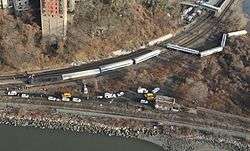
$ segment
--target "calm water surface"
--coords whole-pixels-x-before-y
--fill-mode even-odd
[[[0,125],[0,151],[163,151],[163,149],[153,144],[135,139],[127,139],[119,137],[112,137],[96,135],[86,134],[79,134],[71,132],[67,132],[59,130],[44,130],[32,128],[26,128],[12,127]],[[244,12],[250,17],[250,0],[245,0],[243,7]],[[248,27],[248,31],[250,31],[250,21]]]
[[[248,30],[250,33],[250,0],[245,0],[243,6],[243,11],[245,12],[249,19],[248,26]]]
[[[250,17],[250,0],[245,0],[244,2],[243,9]]]
[[[0,125],[0,151],[163,151],[163,149],[153,144],[135,139],[127,139],[119,137],[112,137],[96,135],[86,134],[79,134],[71,132],[67,132],[59,130],[44,130],[32,128],[16,127],[12,127]]]

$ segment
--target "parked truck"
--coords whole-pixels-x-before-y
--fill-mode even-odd
[[[63,93],[62,96],[62,101],[67,102],[69,102],[71,97],[72,97],[71,93],[65,92],[67,93]]]

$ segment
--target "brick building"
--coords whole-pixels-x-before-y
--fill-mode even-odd
[[[67,0],[40,0],[41,10],[41,16],[42,30],[42,34],[44,38],[49,37],[64,38],[66,37],[67,27]]]

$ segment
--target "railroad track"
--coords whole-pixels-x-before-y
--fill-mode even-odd
[[[190,37],[190,33],[192,33],[196,30],[201,28],[201,27],[209,22],[213,17],[214,16],[210,13],[204,16],[203,17],[202,19],[195,23],[196,24],[192,26],[187,30],[183,32],[178,35],[177,35],[171,39],[171,42],[179,44],[179,42],[185,39],[188,39]],[[161,43],[161,45],[163,45],[167,43],[168,42],[165,42]]]
[[[191,44],[197,41],[205,35],[212,31],[213,29],[217,27],[218,23],[220,23],[220,21],[227,12],[232,5],[235,1],[236,0],[230,0],[229,4],[227,6],[218,18],[213,18],[212,14],[209,14],[206,19],[204,19],[189,30],[188,31],[188,32],[181,33],[180,36],[174,37],[169,41],[164,42],[158,45],[158,47],[165,48],[167,49],[167,50],[162,53],[161,55],[163,56],[161,58],[164,62],[164,56],[169,57],[171,54],[171,58],[181,57],[183,59],[187,62],[195,59],[195,57],[189,54],[190,55],[187,55],[182,52],[171,50],[170,50],[166,48],[166,44],[169,42],[171,42],[179,45],[188,47]],[[190,33],[194,33],[191,35],[190,37]],[[171,62],[171,60],[167,60],[170,62]]]
[[[193,35],[191,39],[188,39],[181,42],[183,43],[180,43],[184,46],[187,46],[194,42],[198,40],[204,35],[210,32],[210,31],[214,31],[212,30],[218,27],[217,26],[221,21],[222,19],[225,15],[234,2],[234,0],[231,0],[224,10],[220,15],[219,17],[214,20],[215,22],[215,23],[211,25],[209,24],[207,24],[205,29],[201,32],[199,33],[198,31],[198,34]]]
[[[67,113],[74,114],[88,116],[93,116],[108,117],[122,119],[127,119],[143,121],[148,122],[157,122],[163,125],[171,125],[190,128],[214,133],[238,137],[239,138],[248,138],[249,140],[250,136],[249,129],[232,125],[228,126],[225,126],[217,123],[221,123],[218,121],[213,124],[202,123],[201,121],[197,120],[197,118],[194,118],[194,120],[190,120],[186,119],[187,115],[183,116],[177,116],[180,114],[176,113],[168,114],[168,118],[163,118],[160,116],[155,117],[155,114],[148,113],[144,115],[144,114],[135,115],[135,114],[128,112],[130,111],[124,112],[125,113],[121,112],[118,113],[111,110],[106,111],[105,109],[94,110],[82,108],[76,108],[71,106],[66,103],[64,105],[52,104],[53,102],[35,100],[37,101],[28,101],[16,100],[12,102],[6,101],[8,102],[1,102],[2,105],[15,107],[28,106],[29,108],[33,106],[34,106],[34,108],[40,107],[38,108],[44,107],[57,110],[64,113],[69,112]],[[171,116],[174,118],[169,118]]]
[[[59,76],[62,74],[68,73],[75,72],[83,70],[87,70],[89,69],[96,68],[104,64],[107,64],[120,61],[122,60],[126,60],[130,58],[136,57],[147,53],[153,50],[147,48],[146,49],[142,49],[126,55],[120,56],[113,58],[106,59],[93,62],[93,63],[84,64],[79,66],[75,66],[67,68],[62,69],[52,70],[41,72],[29,72],[28,74],[35,74],[36,77],[44,77],[55,76]],[[27,73],[19,73],[21,74],[4,75],[0,75],[0,80],[18,79],[25,79],[27,78]]]
[[[158,116],[159,113],[149,113],[152,115],[145,115],[147,117],[152,117],[150,118],[156,117],[162,119],[171,119],[175,121],[180,121],[190,123],[194,122],[194,123],[198,124],[211,126],[215,126],[218,128],[234,129],[238,131],[245,130],[250,131],[250,119],[248,118],[243,117],[220,112],[206,109],[202,108],[198,108],[197,111],[200,114],[188,114],[188,117],[186,112],[174,113],[168,113],[162,112],[164,116]],[[82,109],[87,110],[91,110],[97,112],[99,109],[93,106],[98,106],[100,102],[101,103],[107,107],[109,106],[109,101],[83,101],[82,103],[64,102],[52,102],[47,100],[47,94],[45,95],[44,93],[41,97],[41,94],[29,94],[33,96],[32,97],[31,99],[26,99],[15,97],[10,97],[3,94],[0,94],[1,95],[6,98],[7,98],[11,99],[6,102],[17,103],[22,103],[20,104],[30,103],[39,105],[54,106],[64,108],[70,108],[78,110]],[[118,108],[120,109],[119,105],[113,104],[114,108]],[[171,115],[175,115],[174,118],[175,119],[171,118]],[[140,117],[144,117],[144,114],[139,114],[143,116]],[[126,108],[123,112],[127,112]],[[122,111],[120,110],[119,114]],[[88,104],[91,103],[92,105]],[[116,112],[113,113],[117,114]]]
[[[137,50],[139,51],[127,55],[109,59],[107,59],[99,61],[89,64],[82,65],[77,67],[72,67],[63,69],[40,72],[36,73],[35,78],[40,78],[46,80],[44,80],[46,84],[50,83],[55,84],[55,83],[45,79],[50,79],[52,77],[59,77],[63,74],[67,73],[80,71],[83,70],[87,70],[91,68],[96,68],[101,65],[107,63],[109,63],[119,61],[144,54],[152,50],[149,49],[155,49],[154,47],[150,47],[150,48],[142,50]],[[178,35],[174,37],[171,41],[177,42],[182,45],[187,45],[195,41],[210,31],[213,27],[212,28],[210,24],[207,25],[207,23],[211,20],[212,16],[213,15],[209,14],[197,23],[189,28],[186,32]],[[23,81],[27,79],[27,75],[23,74],[15,74],[17,75],[4,76],[0,76],[0,80],[13,79],[13,78],[23,80]],[[219,23],[219,19],[223,17],[223,16],[230,7],[234,1],[235,0],[231,0],[230,3],[223,12],[216,23]],[[182,55],[182,53],[176,52],[171,52],[171,55],[175,56]],[[164,44],[166,44],[166,42],[162,42],[164,43],[158,45],[158,47],[164,47]],[[190,32],[192,33],[196,33],[198,34],[193,34],[190,38]],[[186,56],[184,55],[185,58],[190,59],[190,56]],[[170,49],[169,51],[164,51],[164,53],[169,53]],[[200,28],[202,27],[203,27],[202,33]],[[202,26],[206,25],[206,28]],[[196,32],[196,31],[198,31],[200,32]]]
[[[183,126],[201,130],[203,130],[211,132],[217,132],[230,135],[244,138],[247,137],[249,138],[249,128],[248,131],[247,131],[239,126],[235,126],[235,127],[230,126],[226,127],[227,126],[219,124],[217,125],[212,125],[202,124],[197,122],[195,123],[196,118],[193,118],[193,122],[187,119],[185,120],[183,119],[176,122],[170,121],[167,118],[166,120],[160,119],[161,120],[155,119],[150,119],[142,117],[137,117],[125,115],[117,115],[113,113],[96,113],[96,111],[80,111],[86,113],[91,116],[95,115],[96,116],[108,116],[116,118],[126,118],[145,121],[151,121],[149,122],[156,121],[165,124],[170,125]],[[194,35],[190,38],[180,36],[174,37],[176,38],[172,40],[178,40],[181,44],[185,45],[189,45],[191,43],[195,41],[205,34],[209,32],[210,30],[214,28],[213,26],[211,29],[211,25],[209,26],[205,26],[207,27],[196,35]],[[41,76],[47,77],[54,76],[59,76],[63,73],[68,72],[74,72],[78,70],[80,70],[85,67],[73,67],[71,68],[53,71],[49,71],[41,73],[38,75]],[[50,84],[61,84],[70,82],[74,81],[78,81],[76,80],[69,80],[67,81],[61,81],[45,83],[31,86],[32,87],[37,87],[44,86]],[[205,24],[210,20],[210,16],[209,19],[207,19],[202,22],[200,22],[200,24],[196,26],[196,28],[192,27],[189,31],[195,31],[198,29],[197,28],[201,27]],[[234,1],[235,0],[231,0],[230,3],[220,17],[222,17],[233,3]],[[47,105],[47,106],[55,108],[60,108],[61,110],[62,106],[58,107],[59,106],[54,104],[52,105]],[[19,74],[20,75],[15,75],[15,78],[24,78],[25,75]],[[1,76],[0,79],[8,79],[9,77],[10,76]],[[75,112],[75,108],[66,108],[68,110],[74,110]],[[38,103],[39,107],[43,103]],[[213,119],[219,121],[219,119],[215,118]],[[84,66],[88,69],[90,67]],[[235,121],[231,120],[233,121],[229,123],[233,123]],[[29,105],[30,107],[30,103],[26,103]],[[230,117],[226,119],[230,120]],[[247,122],[249,122],[249,119],[247,119]],[[219,19],[217,23],[215,24],[219,23]],[[12,74],[11,78],[13,78]],[[243,126],[247,126],[249,125],[245,125]],[[190,60],[190,57],[186,57],[189,58]],[[65,109],[65,108],[64,106],[63,109]],[[181,55],[180,52],[179,55]],[[205,117],[204,120],[206,120]]]

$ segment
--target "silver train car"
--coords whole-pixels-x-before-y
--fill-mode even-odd
[[[200,57],[202,57],[209,56],[209,55],[223,51],[223,47],[216,47],[214,48],[200,52]]]
[[[90,76],[97,75],[101,73],[99,69],[99,68],[95,69],[94,69],[82,71],[70,73],[64,74],[62,74],[62,79],[65,80],[78,78]]]
[[[63,80],[74,79],[84,77],[92,76],[100,74],[106,72],[111,71],[122,68],[130,66],[134,64],[137,64],[152,58],[159,55],[161,52],[162,51],[158,49],[134,58],[122,61],[117,62],[104,65],[100,66],[99,67],[99,68],[82,71],[70,73],[64,74],[61,75]]]
[[[134,58],[132,59],[134,62],[134,64],[137,64],[152,58],[157,56],[160,55],[161,51],[162,50],[156,49],[158,50],[154,50],[148,53],[142,55]]]
[[[122,68],[133,65],[133,60],[131,59],[129,60],[127,60],[113,63],[105,65],[100,66],[99,68],[101,73],[114,70],[121,68]]]

